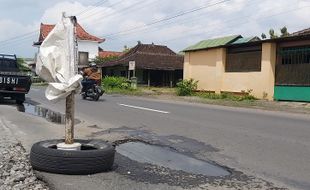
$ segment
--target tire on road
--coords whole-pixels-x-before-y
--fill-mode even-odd
[[[17,94],[19,95],[15,95],[15,99],[17,104],[20,105],[24,103],[25,99],[25,94]]]
[[[58,150],[56,145],[65,141],[62,139],[60,140],[51,140],[41,141],[34,144],[31,149],[30,156],[30,161],[32,166],[35,170],[48,172],[61,174],[80,175],[85,175],[97,173],[106,171],[111,170],[114,162],[115,151],[115,147],[108,143],[104,141],[98,140],[74,140],[82,144],[81,150],[77,151]]]

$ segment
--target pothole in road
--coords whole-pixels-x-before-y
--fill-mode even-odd
[[[25,103],[21,105],[17,105],[17,107],[18,111],[33,115],[41,117],[46,119],[47,121],[58,124],[65,124],[65,114],[59,113],[43,107],[33,105],[28,103]],[[81,120],[75,119],[75,124],[77,124],[81,122],[79,121]]]
[[[146,163],[155,165],[160,166],[174,170],[186,172],[188,173],[202,175],[216,177],[223,176],[227,176],[231,174],[230,172],[223,168],[215,164],[193,158],[189,156],[178,153],[167,147],[162,147],[154,145],[150,145],[145,143],[139,142],[128,142],[120,145],[116,147],[116,151],[120,154],[132,160],[136,161],[140,163]]]

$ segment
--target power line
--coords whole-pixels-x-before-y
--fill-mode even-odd
[[[203,9],[217,5],[223,3],[230,1],[232,0],[223,0],[218,2],[217,2],[213,4],[204,5],[204,6],[193,9],[187,10],[185,11],[172,16],[157,20],[149,23],[142,26],[139,26],[133,27],[129,29],[121,31],[118,32],[105,35],[102,35],[106,37],[104,38],[109,38],[111,36],[119,35],[125,32],[132,31],[137,29],[146,27],[157,24],[158,23],[163,22],[174,19],[175,18],[183,16],[187,14],[188,14],[199,11]]]
[[[24,44],[26,41],[28,44],[28,40],[32,40],[33,38],[37,36],[37,34],[33,34],[33,35],[25,37],[26,38],[21,38],[21,39],[17,41],[13,41],[9,43],[5,44],[1,44],[0,47],[1,48],[3,48],[8,47],[13,45]]]
[[[36,30],[34,31],[20,35],[13,37],[9,39],[0,41],[0,43],[2,43],[13,40],[20,37],[26,36],[30,34],[32,34],[38,31],[39,30]]]
[[[238,23],[238,26],[243,25],[250,22],[263,20],[266,21],[272,19],[269,17],[273,17],[289,13],[302,10],[302,9],[309,8],[310,6],[307,6],[291,9],[280,12],[266,16],[255,19],[246,18],[248,20],[241,23]],[[236,28],[236,25],[233,25],[228,27],[226,26],[225,25],[225,29],[229,28],[229,30],[223,30],[221,31],[217,30],[215,31],[213,27],[212,30],[206,31],[205,31],[201,33],[190,35],[186,35],[178,36],[178,37],[165,40],[159,41],[161,43],[165,43],[167,42],[176,40],[181,38],[199,36],[209,34],[216,34],[220,32],[223,33],[223,31],[231,31],[231,28]],[[181,31],[184,33],[188,33],[190,31],[205,27],[206,26],[202,26],[200,27],[185,31]],[[236,19],[231,19],[224,23],[229,23],[229,21],[241,19],[239,18],[234,18]],[[219,29],[221,28],[223,27],[219,27]],[[268,11],[269,10],[265,11],[268,12]],[[241,17],[244,18],[244,17],[245,16]],[[213,26],[212,24],[211,26]],[[214,26],[216,26],[215,24]],[[124,40],[123,42],[125,42]]]
[[[27,33],[15,36],[9,39],[4,40],[0,41],[0,46],[5,46],[11,43],[15,44],[14,43],[14,41],[19,41],[23,39],[28,40],[25,37],[38,32],[41,30],[37,30]],[[95,9],[97,7],[107,2],[109,0],[102,0],[90,6],[94,6],[90,8],[88,8],[76,14],[78,15],[82,15],[86,13],[91,13],[91,11]],[[108,7],[112,7],[117,5],[118,4],[122,3],[124,1],[120,1],[116,3],[115,3]],[[94,15],[94,14],[90,15],[89,15],[86,17],[84,19]],[[110,15],[112,15],[111,13]],[[32,39],[32,36],[31,37]]]
[[[249,14],[251,15],[245,15],[244,17],[244,15],[240,17],[239,16],[232,19],[225,20],[223,23],[228,23],[235,20],[240,20],[240,18],[244,18],[245,17],[247,18],[253,14]],[[193,22],[192,18],[185,20],[185,23],[183,19],[182,21],[184,22],[177,23],[178,25],[186,23],[191,22],[192,25],[193,23]],[[151,32],[160,31],[165,29],[167,28],[156,28],[149,32]],[[198,22],[197,21],[201,20],[202,19],[197,19],[197,16],[196,18],[195,16],[194,21]],[[201,18],[204,19],[205,15],[206,16],[208,16],[204,13],[199,16],[200,18],[200,16],[204,16],[204,17]],[[151,28],[147,28],[139,31],[137,32],[142,32],[144,30],[149,29]],[[191,28],[193,29],[187,31],[197,30],[198,29],[197,28]],[[218,24],[210,24],[212,25],[208,25],[208,27],[212,26],[216,25],[215,26]],[[172,24],[170,23],[163,23],[161,26],[168,24]],[[108,39],[111,40],[115,40],[118,38],[111,38],[113,39]],[[203,28],[206,27],[202,25],[202,26],[198,28],[199,29],[199,28]],[[247,6],[247,9],[250,9],[248,8],[253,6]],[[269,11],[273,9],[271,9],[269,10],[264,11],[267,12]],[[251,5],[255,5],[257,4],[253,4]],[[131,33],[128,33],[125,35],[129,34]]]
[[[102,0],[98,1],[98,2],[91,5],[90,4],[91,8],[86,8],[86,9],[82,11],[77,13],[78,14],[75,14],[80,16],[90,11],[103,4],[107,2],[109,0]]]
[[[298,8],[291,9],[287,10],[274,14],[266,16],[256,19],[246,19],[248,20],[241,23],[237,24],[240,25],[238,26],[246,24],[250,22],[263,20],[265,21],[270,19],[268,18],[272,19],[269,17],[273,17],[281,15],[288,13],[297,11],[301,10],[305,8],[309,8],[310,6],[306,6]],[[170,39],[163,41],[160,42],[166,42],[173,41],[178,39],[183,38],[186,36],[184,35],[182,36],[180,36],[176,38]],[[205,35],[206,34],[205,30],[203,33],[195,34],[195,36]],[[231,26],[227,28],[235,28],[235,25]],[[219,32],[218,30],[214,32]],[[211,30],[207,31],[210,32],[211,32]],[[269,19],[264,19],[267,18]],[[191,31],[190,29],[189,31]],[[212,31],[214,31],[213,29]],[[230,29],[229,31],[231,31]],[[193,36],[192,34],[191,36]]]
[[[141,28],[140,30],[136,31],[132,31],[120,34],[120,35],[124,36],[122,35],[127,35],[135,33],[139,33],[150,29],[150,27],[145,27],[147,28]],[[197,17],[194,18],[194,21],[197,22],[199,20],[203,19],[208,15],[213,13],[205,14],[207,13],[203,13],[201,14]],[[177,24],[184,24],[189,22],[193,23],[193,19],[192,17],[190,18],[185,20],[181,20],[183,21]],[[157,29],[153,29],[151,32],[163,30],[163,28],[155,28]],[[171,24],[171,22],[165,23],[165,22],[158,26],[161,27],[165,25],[170,24]],[[113,38],[109,38],[109,40],[116,40],[119,38],[115,37],[111,37]],[[199,19],[197,18],[202,17]],[[176,23],[175,20],[174,23]],[[253,0],[248,0],[251,1]],[[256,4],[251,4],[254,5]],[[247,9],[249,8],[248,6]]]
[[[118,14],[127,12],[134,8],[139,9],[141,9],[152,4],[156,3],[158,1],[156,0],[143,6],[136,8],[138,7],[134,7],[138,4],[142,5],[141,4],[141,1],[139,1],[126,7],[124,7],[124,8],[117,11]],[[104,17],[105,20],[108,17],[112,17],[117,14],[115,13],[110,13],[112,14],[103,15],[98,18],[97,19],[99,20],[91,24],[97,24],[103,21],[101,20],[100,19]],[[142,4],[147,1],[143,0],[142,3]]]
[[[271,15],[256,19],[247,21],[240,24],[239,25],[245,24],[252,21],[261,20],[265,18],[273,17],[279,15],[285,14],[287,13],[296,11],[302,9],[310,7],[308,6],[304,6],[306,7],[302,7],[289,10],[286,10],[282,12],[275,14]],[[14,43],[12,44],[20,43],[20,42],[25,40],[29,40],[34,36],[26,36],[29,35],[33,32],[30,32],[20,36],[21,40]],[[167,42],[176,40],[180,38],[182,38],[187,35],[183,35],[176,38],[168,39],[160,42]],[[204,35],[206,34],[205,30],[204,32],[200,34],[195,34],[190,36],[197,36]],[[1,41],[3,43],[5,42],[10,43],[8,42],[10,39]],[[6,44],[2,44],[0,46],[4,46],[6,47],[10,45]],[[232,19],[228,20],[227,19],[227,23],[230,23],[228,22],[233,20]],[[189,30],[185,32],[192,31],[190,30]],[[197,28],[193,29],[196,30],[197,30]],[[218,30],[215,32],[219,32]],[[247,19],[249,19],[248,16]],[[12,41],[13,38],[11,38]],[[38,31],[33,31],[36,32]],[[26,42],[21,42],[24,43]],[[204,27],[203,25],[202,27]],[[153,32],[152,30],[151,32]],[[210,31],[211,33],[211,30]]]
[[[107,10],[107,8],[111,8],[115,6],[124,2],[123,0],[119,1],[109,6],[105,7]],[[101,12],[100,11],[96,11],[98,12],[94,12],[93,14],[88,15],[85,17],[80,19],[80,20],[84,20],[97,14]],[[99,6],[95,7],[98,8],[98,7]]]
[[[5,40],[0,41],[0,46],[7,45],[9,43],[11,43],[15,41],[18,41],[24,38],[25,37],[38,32],[41,30],[35,30],[33,31],[32,31],[28,33],[26,33],[19,35],[13,37]],[[87,8],[84,10],[76,14],[78,15],[82,15],[91,10],[95,8],[96,7],[90,7],[92,8]],[[109,0],[102,0],[90,6],[98,6],[103,4],[107,1]]]
[[[37,32],[34,33],[30,35],[24,36],[14,39],[10,41],[4,42],[0,44],[0,48],[2,46],[7,46],[13,44],[18,43],[25,40],[32,39],[36,36],[37,36]]]

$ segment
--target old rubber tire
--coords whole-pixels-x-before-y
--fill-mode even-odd
[[[94,98],[95,101],[98,101],[100,97],[100,94],[98,93],[97,92]]]
[[[32,167],[36,170],[48,172],[61,174],[80,175],[84,175],[97,173],[105,171],[111,170],[114,162],[115,151],[115,147],[108,143],[104,141],[98,140],[74,140],[82,144],[82,150],[77,151],[73,151],[61,150],[56,149],[56,145],[65,141],[62,139],[60,140],[49,140],[38,142],[33,145],[31,149],[30,156],[30,160]]]
[[[24,103],[25,100],[21,100],[17,99],[16,102],[16,104],[20,105]]]

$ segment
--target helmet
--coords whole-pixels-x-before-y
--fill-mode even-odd
[[[97,67],[96,63],[93,63],[93,62],[88,65],[91,67]]]

